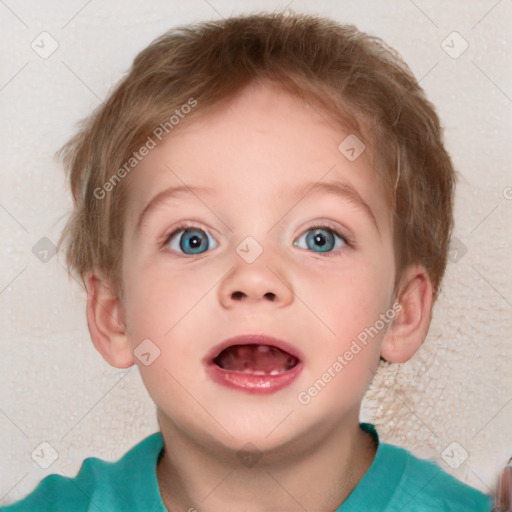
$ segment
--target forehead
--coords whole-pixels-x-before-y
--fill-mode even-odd
[[[273,85],[260,85],[247,88],[219,109],[205,114],[201,112],[172,131],[170,136],[149,153],[138,165],[133,174],[129,192],[129,220],[133,225],[150,200],[169,187],[203,187],[202,196],[221,205],[231,204],[261,206],[267,202],[273,203],[296,199],[297,194],[307,194],[311,184],[321,184],[334,181],[354,190],[371,206],[377,217],[387,211],[385,196],[371,165],[370,148],[365,140],[365,147],[360,140],[318,108],[305,100],[295,97]]]

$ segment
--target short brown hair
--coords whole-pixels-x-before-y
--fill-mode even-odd
[[[74,210],[62,234],[59,245],[67,241],[66,262],[82,279],[93,268],[99,269],[116,290],[121,291],[120,273],[129,174],[98,200],[97,193],[133,155],[155,129],[192,98],[197,105],[184,122],[196,115],[221,106],[248,85],[267,80],[276,83],[289,92],[321,108],[323,112],[338,119],[370,147],[394,215],[394,241],[396,257],[397,282],[404,269],[411,263],[423,263],[431,279],[436,298],[445,269],[450,235],[453,224],[452,209],[455,174],[450,158],[444,147],[438,116],[410,70],[396,52],[379,39],[358,31],[354,26],[338,24],[333,20],[306,15],[274,13],[243,16],[175,28],[157,39],[136,57],[130,70],[107,99],[84,121],[80,130],[60,151],[68,176],[74,202]]]

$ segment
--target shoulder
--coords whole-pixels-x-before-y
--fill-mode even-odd
[[[444,471],[434,462],[418,458],[405,449],[391,445],[383,444],[382,448],[391,464],[393,460],[403,460],[404,468],[399,484],[396,488],[393,497],[393,507],[399,505],[409,512],[437,511],[464,512],[468,511],[475,512],[490,512],[492,505],[491,498],[455,478]]]
[[[13,504],[1,508],[1,512],[27,512],[36,510],[40,512],[69,512],[71,503],[73,512],[88,512],[106,510],[126,511],[131,510],[134,503],[131,494],[144,480],[141,475],[151,479],[150,468],[155,472],[156,460],[163,445],[163,441],[160,432],[146,438],[126,453],[122,458],[115,462],[109,462],[93,457],[85,459],[76,477],[71,478],[55,474],[50,475],[43,479],[35,489],[25,498]]]

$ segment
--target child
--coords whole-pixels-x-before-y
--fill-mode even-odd
[[[129,74],[63,150],[76,208],[60,240],[67,243],[67,263],[84,281],[87,291],[87,320],[94,345],[112,366],[123,368],[136,364],[155,404],[161,431],[145,439],[114,464],[87,458],[75,479],[49,475],[25,500],[4,508],[4,512],[39,511],[349,511],[488,511],[491,499],[401,448],[380,442],[374,426],[359,422],[361,401],[381,360],[404,363],[418,350],[425,338],[445,267],[451,229],[454,171],[442,141],[438,117],[406,65],[379,40],[327,19],[298,15],[269,14],[240,17],[171,30],[138,55]]]

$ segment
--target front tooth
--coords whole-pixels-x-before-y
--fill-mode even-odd
[[[280,370],[275,369],[271,371],[270,374],[271,375],[276,375],[282,372],[278,371]]]
[[[257,371],[252,372],[253,374],[258,375],[266,375],[266,372],[264,371],[259,370]]]
[[[270,347],[266,345],[259,345],[257,348],[258,351],[261,352],[266,353],[270,351]]]

